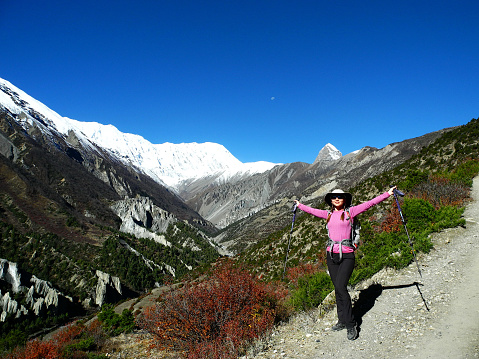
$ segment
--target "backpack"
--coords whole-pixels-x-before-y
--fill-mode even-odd
[[[351,238],[353,245],[356,250],[359,245],[361,224],[358,218],[352,219],[349,215],[349,211],[347,211],[351,225]]]

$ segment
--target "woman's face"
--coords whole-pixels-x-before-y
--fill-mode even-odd
[[[333,195],[331,198],[332,204],[335,208],[340,209],[344,206],[344,196],[340,194],[336,195]]]

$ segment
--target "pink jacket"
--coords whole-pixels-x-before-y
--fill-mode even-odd
[[[340,218],[344,210],[332,212],[330,220],[327,225],[331,240],[339,242],[344,239],[350,239],[351,231],[351,225],[346,213],[342,222]],[[376,197],[371,200],[349,208],[349,212],[352,218],[353,218],[359,214],[364,212],[370,208],[386,199],[390,196],[388,192],[386,192]],[[327,219],[329,211],[312,208],[299,203],[298,208],[305,212],[313,215],[317,217]],[[342,253],[350,253],[354,251],[352,248],[343,246]],[[334,244],[333,249],[333,253],[340,253],[339,244]],[[330,252],[330,246],[326,249]]]

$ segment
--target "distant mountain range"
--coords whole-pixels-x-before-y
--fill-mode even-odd
[[[159,183],[165,185],[174,190],[178,189],[185,182],[213,176],[219,180],[226,181],[230,178],[264,172],[277,164],[265,162],[242,163],[231,154],[224,146],[214,143],[187,143],[175,144],[171,143],[153,144],[139,135],[120,132],[114,125],[105,125],[95,122],[83,122],[63,117],[57,113],[5,80],[0,79],[0,104],[11,113],[24,118],[19,123],[26,129],[35,122],[40,130],[46,135],[54,133],[64,136],[67,140],[74,134],[76,140],[85,147],[94,145],[108,151],[110,155],[115,157],[126,165],[134,167]]]
[[[354,168],[356,159],[380,150],[368,147],[344,156],[329,142],[319,152],[313,164],[300,163],[292,164],[276,164],[264,161],[249,163],[243,163],[236,159],[223,145],[212,143],[153,144],[139,135],[123,133],[112,125],[105,125],[95,122],[83,122],[63,117],[27,94],[6,80],[0,79],[0,107],[12,115],[18,124],[28,133],[34,128],[41,136],[55,145],[58,138],[63,139],[68,147],[67,151],[73,159],[76,155],[82,160],[94,154],[123,165],[131,173],[139,173],[148,177],[153,181],[169,190],[205,219],[217,227],[224,228],[230,224],[254,213],[284,197],[300,193],[304,194],[304,190],[314,184],[316,177],[332,165],[345,164],[349,168]],[[399,156],[412,154],[425,144],[423,140],[413,141],[418,143],[395,152]],[[116,181],[111,178],[107,180],[119,195],[128,197],[128,189],[122,188],[121,180]],[[96,177],[106,182],[105,174],[92,169]],[[369,168],[365,173],[369,175],[384,168],[377,165],[375,169]],[[96,166],[95,162],[84,161],[83,166]],[[7,148],[6,151],[12,151],[15,157],[16,150]],[[334,177],[328,177],[329,182],[334,183]],[[389,160],[389,156],[383,156],[384,161]]]
[[[85,150],[103,154],[133,170],[146,175],[159,184],[168,188],[196,207],[201,215],[218,226],[223,227],[247,214],[242,210],[229,213],[232,204],[221,203],[222,209],[205,209],[195,204],[193,198],[206,189],[230,183],[236,183],[257,174],[268,172],[279,164],[262,161],[249,163],[243,163],[236,159],[223,145],[212,143],[187,143],[175,144],[169,143],[153,144],[139,135],[123,133],[112,125],[105,125],[95,122],[81,122],[60,115],[4,79],[0,79],[0,106],[14,116],[18,124],[28,133],[33,127],[53,143],[60,137],[70,146],[70,153],[75,152],[79,146]],[[340,158],[342,154],[331,144],[326,144],[314,162],[325,164]],[[246,206],[247,212],[256,211],[269,202],[252,200],[252,206]]]

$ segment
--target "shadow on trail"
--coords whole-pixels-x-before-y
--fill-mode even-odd
[[[362,323],[362,318],[368,311],[372,309],[375,303],[377,298],[382,294],[383,290],[399,289],[411,287],[415,286],[417,289],[424,303],[426,309],[429,311],[426,301],[420,289],[423,284],[416,282],[412,282],[414,283],[401,285],[391,286],[383,286],[380,284],[374,284],[363,290],[361,290],[358,297],[355,301],[353,305],[353,314],[357,323],[359,329]]]

